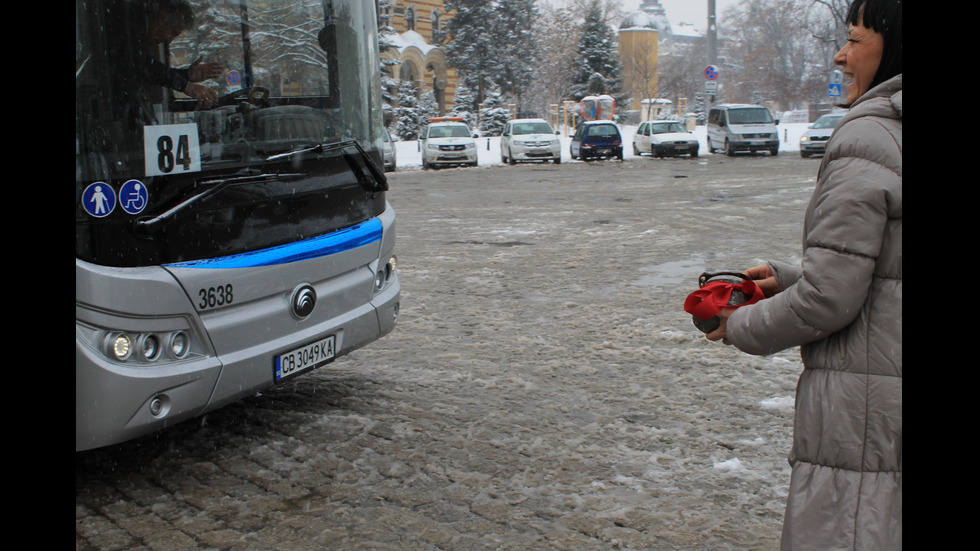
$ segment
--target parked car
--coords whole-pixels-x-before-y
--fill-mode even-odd
[[[384,129],[383,136],[383,142],[382,146],[384,171],[387,172],[396,170],[396,149],[394,144],[387,129]]]
[[[617,125],[608,119],[598,121],[587,121],[580,124],[575,133],[570,144],[570,155],[572,159],[582,159],[586,161],[598,158],[614,158],[623,159],[623,151],[621,134]]]
[[[829,114],[819,117],[800,138],[799,149],[802,157],[807,158],[813,155],[822,155],[825,153],[826,143],[843,114]]]
[[[429,118],[430,122],[421,141],[422,163],[423,168],[443,166],[478,166],[478,157],[475,136],[462,121],[461,117]]]
[[[555,132],[547,121],[540,119],[516,119],[506,123],[501,136],[500,143],[501,158],[502,162],[513,164],[520,161],[552,161],[557,164],[561,162],[560,142]]]
[[[779,120],[774,120],[768,108],[758,105],[736,104],[723,104],[710,109],[707,123],[707,142],[709,153],[721,149],[729,156],[734,156],[737,151],[748,151],[754,153],[767,150],[771,155],[777,155],[779,142],[777,127]]]
[[[692,132],[688,131],[684,123],[676,121],[649,121],[640,123],[633,140],[633,153],[638,156],[644,153],[649,153],[656,157],[686,155],[697,157],[699,153],[699,143]]]

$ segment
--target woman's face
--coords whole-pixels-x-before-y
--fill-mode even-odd
[[[884,41],[882,34],[858,24],[849,26],[847,44],[835,55],[834,62],[841,67],[848,83],[848,91],[846,104],[850,105],[870,89],[870,85],[877,71],[882,58]]]

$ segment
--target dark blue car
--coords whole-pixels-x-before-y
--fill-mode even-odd
[[[582,159],[586,161],[599,158],[614,158],[623,159],[623,148],[621,134],[616,124],[611,121],[604,120],[602,121],[588,121],[580,124],[570,144],[570,154],[572,159]]]

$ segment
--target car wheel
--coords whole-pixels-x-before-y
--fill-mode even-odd
[[[513,165],[517,164],[516,163],[516,161],[512,154],[508,157],[508,164]]]
[[[554,158],[554,164],[559,164],[561,163],[561,159],[560,154],[558,157]]]
[[[777,156],[778,154],[778,147],[775,147],[770,150],[770,155],[773,156]]]
[[[725,144],[725,153],[727,156],[734,157],[735,155],[735,151],[733,147],[730,142],[726,139]]]
[[[711,143],[711,141],[709,137],[707,140],[707,149],[709,153],[714,153],[715,150],[714,149]]]
[[[637,156],[641,156],[641,153],[635,143],[634,142],[633,147],[634,155]]]

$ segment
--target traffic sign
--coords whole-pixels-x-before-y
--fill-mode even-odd
[[[705,68],[704,74],[706,79],[710,81],[717,79],[719,75],[719,70],[715,65],[710,65]]]
[[[833,97],[837,97],[841,96],[842,84],[828,84],[828,96]]]

